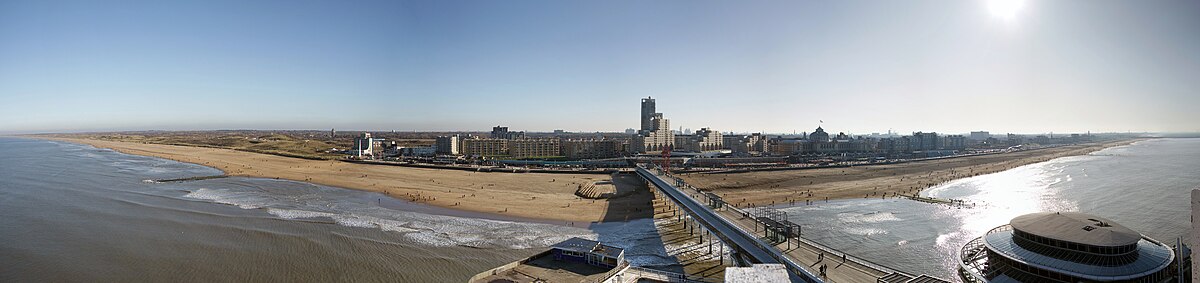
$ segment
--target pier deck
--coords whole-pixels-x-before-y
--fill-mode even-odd
[[[769,247],[757,247],[756,252],[768,255],[749,255],[753,256],[769,256],[775,254],[783,257],[772,260],[767,260],[762,263],[783,263],[801,271],[793,274],[793,281],[800,280],[814,282],[908,282],[918,277],[851,256],[814,242],[798,237],[794,237]],[[713,231],[720,234],[737,234],[753,237],[753,243],[745,240],[741,243],[733,242],[732,245],[749,245],[753,247],[755,243],[769,243],[768,238],[764,235],[766,228],[746,211],[730,206],[715,209],[701,204],[697,207],[689,204],[712,203],[711,195],[686,185],[682,187],[672,186],[665,181],[674,178],[657,174],[643,168],[638,168],[639,174],[658,187],[664,194],[673,195],[672,199],[684,206],[694,206],[686,209],[691,213],[698,213],[711,219],[700,219],[706,222],[718,221],[727,225],[724,231]],[[821,277],[817,271],[822,264],[827,266],[826,274]],[[925,276],[920,278],[936,280],[932,282],[947,282]]]

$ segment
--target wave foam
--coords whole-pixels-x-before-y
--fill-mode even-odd
[[[254,201],[245,194],[222,189],[217,190],[204,188],[201,188],[184,195],[184,197],[211,201],[224,204],[233,205],[245,209],[255,209],[264,207],[266,205],[260,201]]]
[[[839,220],[843,223],[875,223],[895,221],[903,220],[890,212],[871,212],[863,214],[853,213],[842,213],[838,214]]]
[[[572,237],[581,237],[595,239],[597,235],[586,229],[545,224],[515,222],[436,215],[389,209],[358,201],[355,195],[370,193],[343,190],[333,191],[329,188],[307,185],[287,188],[283,190],[275,190],[270,186],[289,185],[272,180],[242,179],[232,181],[254,183],[233,185],[226,189],[199,188],[187,193],[184,197],[237,206],[244,209],[264,209],[271,215],[284,219],[331,218],[335,224],[350,227],[377,229],[384,231],[401,233],[405,238],[426,246],[462,246],[484,248],[500,248],[519,249],[545,247]]]

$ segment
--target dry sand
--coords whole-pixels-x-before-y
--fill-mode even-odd
[[[1024,165],[1041,162],[1060,157],[1086,154],[1100,149],[1132,143],[1137,140],[1116,141],[1066,146],[990,155],[954,158],[886,165],[857,166],[846,168],[833,168],[735,173],[707,174],[694,173],[680,175],[689,184],[705,190],[710,190],[739,207],[772,205],[788,203],[803,204],[806,200],[819,201],[838,199],[893,197],[897,194],[913,194],[930,187],[956,179],[998,172]]]
[[[586,227],[586,223],[601,221],[621,221],[636,218],[651,217],[650,199],[654,196],[645,188],[645,183],[632,174],[621,174],[616,178],[601,174],[495,173],[359,164],[337,161],[319,161],[225,149],[78,139],[56,139],[112,149],[127,154],[151,156],[208,166],[224,171],[226,175],[294,180],[337,187],[385,193],[396,198],[448,208],[526,218],[561,221],[565,224]],[[612,179],[619,190],[637,190],[634,194],[611,200],[582,199],[573,194],[580,184]]]

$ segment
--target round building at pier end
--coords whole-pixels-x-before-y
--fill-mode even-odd
[[[961,249],[959,275],[966,282],[1164,282],[1175,278],[1174,265],[1176,258],[1175,251],[1169,246],[1105,218],[1088,214],[1072,212],[1044,212],[1023,215],[1012,219],[1009,224],[993,228],[984,235],[969,242]]]

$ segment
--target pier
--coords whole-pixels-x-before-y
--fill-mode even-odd
[[[698,190],[658,168],[637,167],[636,173],[657,189],[657,193],[675,203],[672,213],[679,212],[676,216],[687,224],[689,220],[698,237],[715,237],[720,244],[719,249],[729,248],[734,265],[747,266],[754,264],[782,264],[787,268],[792,282],[884,282],[888,283],[909,282],[949,282],[944,280],[924,275],[917,276],[896,270],[862,259],[854,257],[801,237],[802,227],[787,220],[787,213],[765,208],[741,209],[728,205],[718,195]]]

